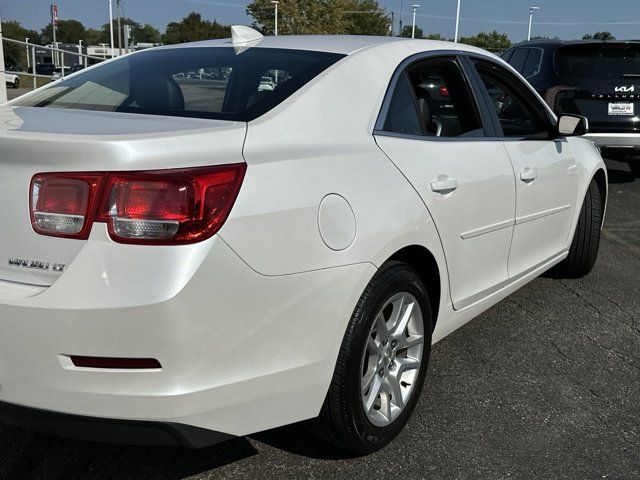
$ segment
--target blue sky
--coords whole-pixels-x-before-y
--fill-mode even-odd
[[[577,38],[588,32],[610,30],[617,38],[640,38],[640,2],[631,0],[462,0],[462,10],[461,35],[472,35],[480,31],[489,31],[493,29],[507,33],[514,42],[526,38],[528,17],[528,6],[533,5],[540,6],[542,10],[535,15],[534,35],[557,36],[564,38]],[[250,24],[244,10],[249,0],[124,0],[126,15],[142,23],[149,23],[163,30],[169,21],[180,19],[191,11],[197,11],[207,18],[228,24]],[[456,0],[416,0],[423,5],[418,11],[417,24],[428,33],[439,33],[447,37],[453,37]],[[39,30],[48,20],[50,0],[0,0],[0,15],[3,20],[17,20],[27,27]],[[108,22],[108,0],[56,0],[62,19],[78,19],[88,26],[97,27]],[[381,4],[389,10],[399,12],[401,0],[380,0]],[[411,24],[410,6],[414,1],[404,0],[404,24]]]

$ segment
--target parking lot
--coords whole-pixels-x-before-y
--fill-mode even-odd
[[[379,453],[363,458],[347,458],[308,439],[298,425],[235,440],[197,452],[178,448],[143,448],[82,442],[35,433],[0,424],[0,479],[68,479],[349,478],[464,479],[537,478],[640,478],[640,275],[640,180],[634,180],[623,163],[609,162],[610,188],[608,213],[597,268],[586,279],[571,281],[539,278],[435,346],[425,390],[411,422],[398,440]]]

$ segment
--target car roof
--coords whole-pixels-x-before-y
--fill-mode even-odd
[[[315,51],[348,55],[360,50],[372,47],[394,44],[401,42],[420,42],[423,51],[444,49],[477,52],[477,48],[457,43],[400,37],[382,36],[334,35],[281,35],[279,36],[266,36],[258,41],[240,45],[234,45],[230,39],[220,39],[165,46],[159,48],[219,47],[232,46],[243,48],[276,48]]]

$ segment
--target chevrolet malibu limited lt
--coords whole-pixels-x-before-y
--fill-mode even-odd
[[[305,420],[311,434],[356,454],[372,452],[390,442],[407,422],[423,388],[431,345],[547,270],[560,278],[586,275],[595,263],[606,201],[607,172],[594,142],[579,137],[589,127],[582,116],[556,117],[514,68],[481,49],[448,43],[385,37],[299,36],[265,38],[247,27],[234,27],[232,39],[157,48],[135,53],[74,74],[1,107],[0,156],[0,225],[0,420],[87,439],[201,447],[230,438]]]

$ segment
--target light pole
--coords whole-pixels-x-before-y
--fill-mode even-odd
[[[274,18],[274,35],[277,36],[278,34],[278,11],[279,1],[277,0],[271,0],[271,2],[274,6],[275,7]]]
[[[57,41],[56,37],[57,31],[56,33],[57,27],[57,7],[54,5],[53,0],[51,0],[51,21],[52,29],[53,45],[54,49],[57,49]],[[58,51],[54,50],[52,53],[53,61],[54,65],[57,66]]]
[[[403,34],[402,30],[403,28],[403,0],[400,0],[400,10],[399,29],[399,36],[402,36]]]
[[[530,41],[531,39],[532,26],[533,16],[534,12],[540,10],[540,7],[534,6],[533,6],[529,8],[530,13],[529,18],[529,22],[528,35],[527,40]]]
[[[82,51],[82,47],[83,41],[81,38],[78,43],[78,51],[79,55],[78,56],[78,64],[82,65],[84,62],[83,63]]]
[[[27,44],[25,48],[26,48],[27,60],[27,70],[28,72],[31,67],[30,55],[29,48],[29,42],[30,38],[28,36],[25,40],[26,45]]]
[[[112,0],[109,0],[109,11],[110,27],[110,31],[111,53],[111,58],[115,58],[114,47],[114,40],[113,19]]]
[[[411,39],[415,38],[416,15],[417,8],[421,7],[420,6],[419,4],[413,4],[412,7],[413,11],[412,30],[412,34]]]
[[[456,22],[455,27],[454,42],[458,42],[459,34],[460,13],[461,4],[461,0],[457,0],[457,5]]]

